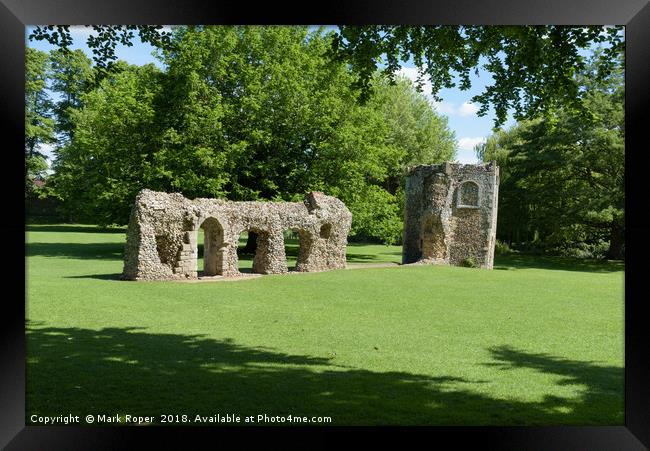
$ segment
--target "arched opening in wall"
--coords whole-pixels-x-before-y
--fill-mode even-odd
[[[168,266],[173,267],[175,262],[175,258],[178,252],[177,246],[175,242],[169,236],[165,235],[155,235],[156,249],[161,263]]]
[[[249,242],[249,230],[244,230],[240,235],[238,241],[237,253],[238,261],[238,270],[243,273],[251,273],[253,260],[256,249],[256,245],[257,237],[254,235],[250,237],[251,239],[255,239],[255,244],[246,246]]]
[[[329,239],[331,236],[332,228],[331,224],[327,223],[328,224],[323,224],[320,229],[320,238],[325,239]]]
[[[289,271],[294,271],[298,270],[298,263],[300,260],[300,256],[303,249],[301,250],[304,232],[297,229],[288,229],[283,231],[284,246],[287,265]]]
[[[457,207],[462,208],[479,208],[479,186],[476,182],[472,181],[464,181],[460,186],[458,190]]]
[[[225,252],[223,227],[216,218],[209,217],[199,226],[203,233],[203,250],[199,245],[198,254],[199,258],[203,255],[203,270],[200,274],[204,276],[208,276],[223,275],[223,270],[224,252]]]
[[[442,260],[446,258],[447,254],[447,248],[444,239],[444,230],[440,218],[436,216],[429,216],[424,222],[423,226],[421,246],[422,250],[422,259],[433,260]]]
[[[238,270],[243,273],[259,273],[264,274],[269,264],[269,233],[255,228],[251,228],[243,231],[240,235],[237,249],[238,263]],[[249,236],[251,232],[255,234],[256,241],[253,252],[249,250],[251,246],[246,246]]]

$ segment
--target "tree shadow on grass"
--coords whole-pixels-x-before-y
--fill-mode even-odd
[[[64,278],[68,279],[89,279],[106,280],[122,281],[126,280],[122,278],[123,274],[121,273],[108,273],[106,274],[88,274],[72,276],[64,276]]]
[[[26,243],[26,256],[38,256],[80,259],[105,260],[123,260],[124,243],[43,243],[39,242],[31,243]]]
[[[380,256],[373,254],[361,254],[347,253],[346,258],[346,263],[384,263],[385,261],[377,257]]]
[[[26,226],[26,231],[31,232],[64,232],[87,233],[102,233],[125,234],[127,230],[126,226],[116,227],[103,227],[92,225],[73,225],[59,224],[55,225],[47,224],[30,224]]]
[[[570,271],[604,273],[624,271],[625,265],[623,261],[594,260],[573,258],[552,256],[546,256],[519,254],[511,254],[507,255],[495,256],[494,269],[499,270],[527,269],[529,268]]]
[[[584,394],[580,399],[561,398],[554,396],[546,396],[539,405],[542,409],[570,411],[589,422],[597,420],[614,412],[619,412],[618,425],[623,421],[624,368],[598,365],[597,362],[571,360],[550,355],[546,353],[529,353],[517,350],[509,346],[500,346],[489,349],[494,362],[486,363],[487,366],[494,366],[505,371],[526,368],[549,374],[557,375],[562,377],[557,385],[578,385],[586,387]]]
[[[402,252],[400,251],[388,251],[388,249],[384,252],[380,252],[373,254],[354,252],[357,248],[362,248],[367,247],[369,243],[348,243],[347,248],[346,261],[349,263],[386,263],[395,259],[387,259],[388,256],[400,256],[400,262],[395,262],[400,264]]]
[[[31,323],[27,331],[27,422],[31,414],[59,415],[63,412],[84,416],[89,413],[148,415],[212,415],[229,413],[243,416],[265,414],[270,415],[331,416],[335,425],[355,424],[476,425],[537,424],[603,424],[622,423],[622,384],[617,398],[614,392],[621,370],[578,362],[566,362],[554,357],[528,354],[508,348],[493,350],[497,363],[505,365],[520,365],[564,375],[587,385],[587,395],[571,401],[549,396],[541,403],[497,399],[474,391],[486,382],[441,375],[435,377],[395,371],[377,372],[338,365],[335,358],[328,358],[328,349],[323,349],[323,356],[292,355],[268,348],[246,346],[229,339],[217,340],[196,335],[153,334],[139,328],[106,328],[99,330],[45,327]],[[568,405],[573,411],[560,410]]]

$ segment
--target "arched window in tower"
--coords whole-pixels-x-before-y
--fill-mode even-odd
[[[479,199],[480,193],[479,186],[476,182],[472,181],[464,181],[460,186],[458,190],[458,194],[457,207],[462,208],[479,208]]]

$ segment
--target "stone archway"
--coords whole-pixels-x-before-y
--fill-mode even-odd
[[[200,226],[204,231],[204,268],[203,272],[204,276],[223,275],[223,270],[224,254],[225,250],[224,241],[224,231],[222,226],[218,220],[212,217],[208,217]]]
[[[288,262],[287,263],[288,270],[301,272],[302,271],[308,270],[310,262],[311,255],[313,251],[314,238],[312,233],[297,227],[286,228],[283,234],[283,238],[285,239],[285,258],[289,255],[296,258],[295,266],[289,267]],[[298,247],[289,254],[287,251],[288,248],[284,234],[290,231],[293,238],[297,238],[298,243]]]
[[[190,200],[177,193],[159,193],[144,189],[138,194],[130,218],[125,250],[123,275],[125,279],[158,280],[220,276],[231,277],[240,275],[238,250],[239,234],[249,231],[259,234],[256,243],[258,248],[252,262],[252,272],[262,274],[280,274],[288,271],[282,229],[297,228],[299,237],[297,271],[320,271],[345,267],[345,249],[351,222],[351,213],[340,200],[317,192],[308,193],[303,202],[235,202],[203,198]],[[199,275],[197,261],[199,257],[204,259],[204,269]],[[198,246],[199,234],[204,232],[204,245]],[[201,256],[198,251],[201,247],[204,251]]]
[[[297,261],[298,257],[300,250],[299,229],[290,227],[283,230],[284,249],[285,251],[286,265],[289,271],[295,271],[297,265]],[[296,262],[292,265],[289,264],[289,260],[295,257],[296,258]],[[296,240],[298,242],[298,246],[296,248],[295,244]]]

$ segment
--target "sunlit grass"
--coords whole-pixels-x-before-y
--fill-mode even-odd
[[[497,259],[494,271],[440,266],[417,266],[344,270],[310,274],[273,275],[237,282],[192,283],[119,281],[125,230],[102,232],[88,226],[32,226],[27,235],[27,420],[31,413],[54,415],[100,413],[213,415],[221,411],[249,415],[329,415],[335,424],[545,424],[623,424],[623,264],[515,256]],[[349,263],[400,262],[400,247],[354,244],[348,247]],[[294,241],[287,250],[289,267],[298,250]]]

